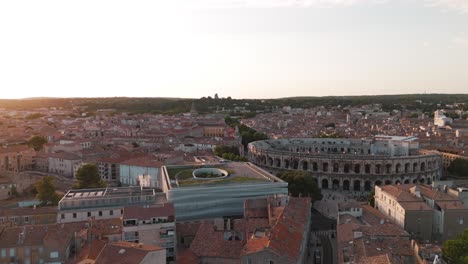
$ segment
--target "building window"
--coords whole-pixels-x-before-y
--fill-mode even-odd
[[[61,214],[61,219],[65,219],[65,214]]]
[[[25,256],[29,257],[30,255],[30,247],[27,246],[24,248]]]
[[[59,257],[58,251],[53,251],[55,252],[50,252],[50,258],[58,258],[58,255]]]
[[[15,255],[15,248],[10,248],[9,252],[9,256],[12,257],[16,256]]]
[[[28,259],[26,259],[24,263],[27,264],[31,264],[31,261]]]
[[[109,213],[109,215],[113,215],[113,210],[110,210]]]
[[[73,213],[73,218],[77,218],[77,214],[75,213]]]
[[[458,219],[458,223],[461,225],[465,224],[464,223],[464,219],[465,218],[461,217]]]
[[[99,216],[102,216],[103,215],[101,210],[100,212],[99,210]]]
[[[38,249],[38,253],[41,254],[43,253],[43,248],[41,245]]]
[[[276,263],[272,260],[270,260],[269,259],[268,264],[274,264]]]
[[[252,259],[251,258],[247,258],[247,264],[252,264]]]
[[[1,257],[6,257],[6,249],[2,248],[4,249],[1,249]]]
[[[91,212],[87,212],[87,216],[90,217],[91,217]]]
[[[24,223],[29,223],[29,216],[24,216]]]

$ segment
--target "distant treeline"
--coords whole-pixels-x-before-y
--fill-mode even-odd
[[[384,111],[390,111],[396,109],[400,110],[404,109],[413,110],[419,109],[423,112],[430,113],[439,108],[437,104],[443,105],[457,103],[465,103],[464,110],[468,110],[468,94],[411,94],[409,95],[389,95],[367,96],[338,96],[316,97],[300,97],[273,99],[242,99],[222,98],[216,99],[209,97],[203,97],[199,99],[165,98],[134,98],[120,97],[98,98],[49,98],[14,100],[0,99],[0,108],[13,109],[30,109],[46,107],[60,107],[66,109],[73,107],[87,107],[87,111],[94,111],[98,109],[115,109],[120,112],[166,114],[172,114],[189,112],[193,103],[199,113],[212,113],[217,110],[238,108],[250,111],[270,111],[275,108],[285,106],[290,106],[294,108],[310,108],[320,106],[334,107],[339,106],[354,106],[366,104],[381,104]]]

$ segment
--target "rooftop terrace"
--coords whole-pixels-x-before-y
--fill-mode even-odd
[[[70,200],[91,199],[95,199],[111,197],[119,197],[147,195],[154,195],[157,191],[153,188],[128,187],[122,187],[118,188],[105,188],[87,189],[71,190],[64,196],[62,200]]]
[[[233,162],[228,163],[193,166],[166,166],[164,173],[167,172],[165,180],[170,180],[170,188],[197,187],[206,186],[204,187],[232,184],[263,183],[282,182],[282,180],[255,166],[249,163]],[[221,177],[208,176],[203,178],[199,177],[194,177],[193,172],[201,168],[218,168],[229,173],[227,176]]]

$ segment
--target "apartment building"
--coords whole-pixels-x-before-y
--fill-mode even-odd
[[[123,240],[130,242],[141,243],[148,245],[158,246],[166,249],[167,262],[174,260],[176,244],[175,225],[175,210],[173,204],[169,203],[164,204],[145,206],[132,206],[124,208],[123,223],[123,232],[122,236]]]
[[[19,172],[21,171],[32,170],[34,166],[34,157],[36,152],[31,148],[27,146],[23,145],[18,146],[4,147],[0,147],[0,171],[6,171]]]
[[[56,223],[57,215],[57,207],[34,207],[32,208],[0,208],[0,225],[4,224],[12,226],[34,225],[45,224],[52,224]]]
[[[406,230],[414,237],[429,240],[443,241],[454,238],[464,230],[468,225],[466,219],[468,219],[468,210],[459,199],[459,198],[446,190],[434,188],[430,186],[424,185],[405,184],[403,185],[397,185],[375,186],[375,208],[389,217],[393,222]]]
[[[91,219],[102,219],[119,218],[123,215],[125,207],[135,205],[151,205],[155,203],[162,203],[166,201],[165,195],[153,188],[131,187],[123,187],[119,188],[101,188],[91,189],[71,190],[66,193],[63,198],[59,201],[58,208],[57,223],[79,222]]]

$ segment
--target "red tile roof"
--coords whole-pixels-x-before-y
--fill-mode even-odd
[[[173,203],[166,203],[162,205],[155,205],[148,207],[137,206],[125,207],[124,212],[123,219],[135,219],[146,220],[150,219],[154,217],[170,217],[175,215],[175,209]]]

